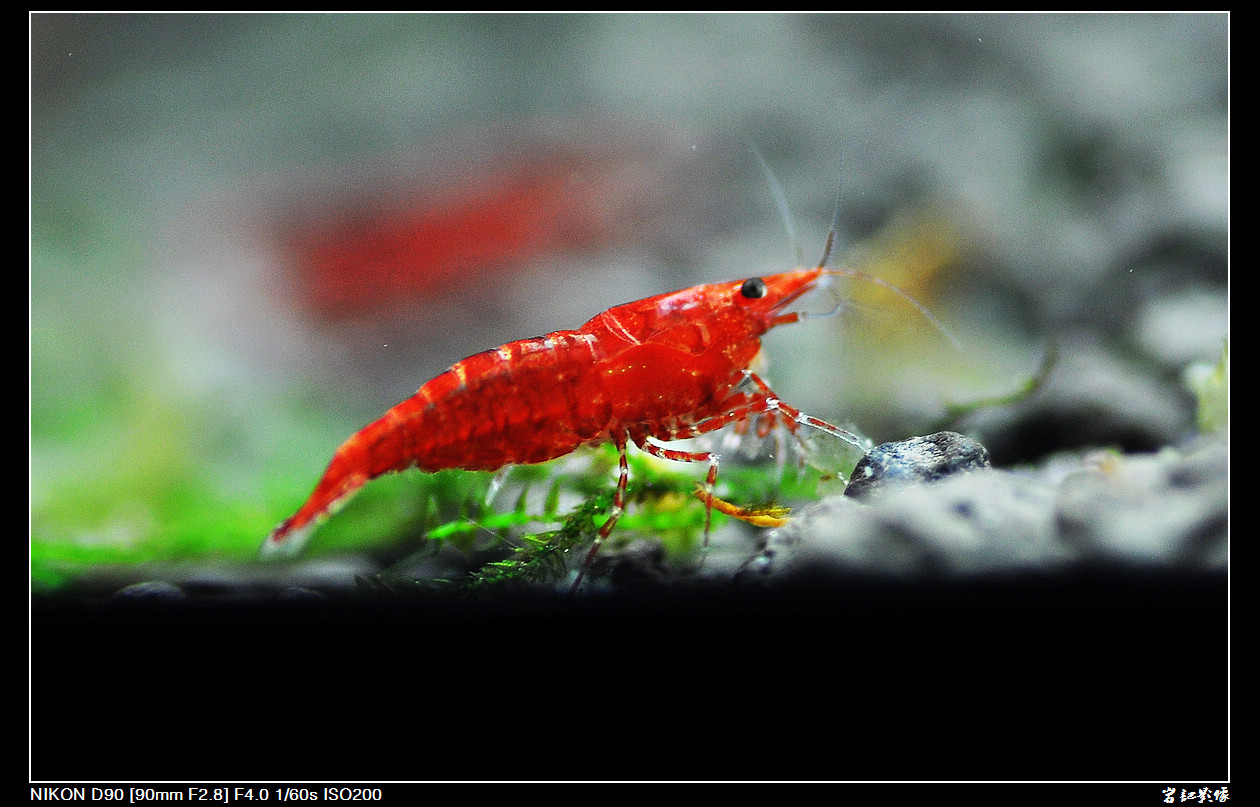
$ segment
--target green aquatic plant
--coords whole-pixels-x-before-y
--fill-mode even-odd
[[[1195,364],[1186,370],[1186,383],[1197,399],[1196,423],[1200,432],[1205,434],[1224,433],[1228,428],[1228,406],[1229,372],[1228,338],[1223,340],[1220,357],[1215,365]]]
[[[467,502],[456,517],[432,527],[423,535],[427,545],[450,543],[471,554],[479,537],[500,547],[500,555],[463,576],[430,581],[408,579],[404,563],[360,584],[366,589],[395,592],[410,589],[470,592],[487,592],[513,586],[558,583],[580,564],[610,514],[615,492],[615,448],[596,450],[587,468],[575,471],[570,463],[559,472],[549,472],[546,465],[520,468],[525,478],[511,510],[498,510],[481,502]],[[616,547],[644,537],[660,542],[667,562],[685,565],[703,544],[706,515],[701,486],[693,475],[673,469],[672,464],[637,453],[628,458],[632,470],[625,494],[626,508],[608,542]],[[734,510],[743,521],[756,521],[787,510],[773,505],[777,499],[806,500],[817,498],[819,472],[776,474],[763,465],[732,465],[724,468],[720,490],[746,506],[731,507],[721,500],[711,513],[710,530],[716,530],[729,518],[722,510]],[[536,503],[530,493],[534,484],[546,480],[546,494]],[[566,508],[560,503],[567,498],[577,500]]]

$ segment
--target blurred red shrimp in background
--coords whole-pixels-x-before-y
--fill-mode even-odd
[[[384,163],[365,162],[322,174],[309,187],[292,190],[276,214],[273,229],[295,302],[308,319],[326,324],[387,318],[468,288],[486,288],[488,278],[501,279],[567,253],[605,249],[631,238],[641,243],[643,228],[667,215],[678,216],[681,196],[695,184],[677,174],[693,153],[654,134],[628,134],[625,127],[612,128],[613,136],[597,137],[606,127],[573,127],[585,133],[571,136],[564,125],[513,130],[513,136],[495,136],[425,145],[424,151],[396,156]]]

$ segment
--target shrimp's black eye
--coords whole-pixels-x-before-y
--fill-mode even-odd
[[[740,288],[740,294],[744,297],[750,299],[756,299],[764,297],[767,290],[766,285],[762,279],[757,277],[753,277],[744,281]]]

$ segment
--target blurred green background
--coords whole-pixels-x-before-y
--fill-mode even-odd
[[[766,340],[775,390],[796,406],[884,441],[918,433],[942,417],[946,402],[1002,393],[1032,371],[1049,342],[1096,345],[1133,375],[1151,414],[1140,426],[1096,433],[1089,405],[1037,429],[1001,418],[977,426],[1001,462],[1029,461],[1092,441],[1144,450],[1193,431],[1193,397],[1176,381],[1187,366],[1216,360],[1227,329],[1228,143],[1228,17],[1224,15],[259,15],[35,14],[31,15],[31,575],[36,592],[99,576],[121,582],[216,564],[250,568],[262,537],[301,503],[340,441],[457,359],[511,340],[576,326],[607,306],[689,285],[784,270],[796,256],[748,145],[758,145],[786,190],[806,262],[817,259],[843,176],[840,262],[867,268],[912,291],[958,334],[966,350],[957,357],[906,308],[853,290],[857,315],[782,329]],[[404,477],[370,485],[345,521],[331,520],[313,548],[372,546],[414,526],[405,493],[423,483]]]

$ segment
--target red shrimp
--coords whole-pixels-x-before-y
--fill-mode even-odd
[[[619,452],[619,474],[612,509],[585,558],[571,590],[575,591],[624,509],[628,477],[627,446],[632,443],[652,455],[670,460],[708,463],[704,494],[707,537],[719,464],[717,453],[669,448],[657,442],[695,437],[734,423],[766,434],[780,421],[793,431],[803,424],[857,445],[858,437],[783,403],[749,367],[761,348],[760,339],[771,327],[801,321],[807,314],[784,309],[832,275],[858,277],[898,291],[883,281],[848,269],[829,269],[815,268],[694,287],[617,306],[600,313],[579,328],[512,342],[461,360],[347,440],[335,454],[312,494],[296,513],[277,526],[261,547],[264,555],[297,553],[312,530],[368,481],[384,474],[414,467],[427,472],[453,468],[492,471],[509,465],[539,463],[563,456],[583,446],[612,442]]]

